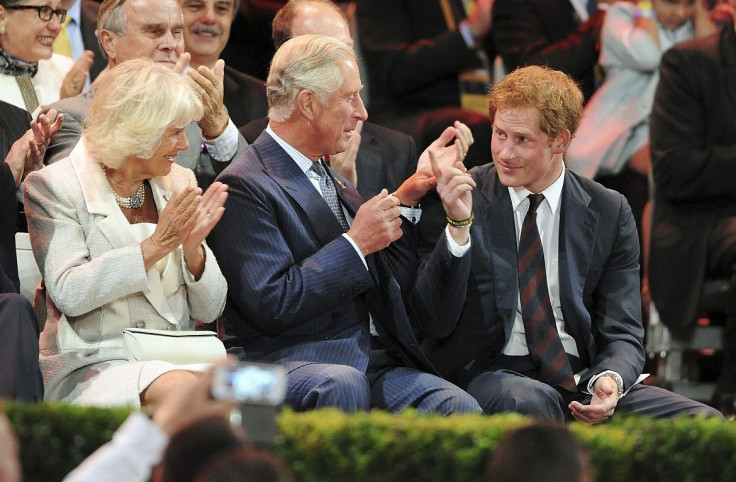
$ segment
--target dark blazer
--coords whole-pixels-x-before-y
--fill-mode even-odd
[[[101,52],[96,34],[95,33],[99,7],[99,3],[93,0],[81,0],[81,33],[85,50],[91,50],[94,54],[94,61],[89,73],[92,82],[106,66],[108,62]]]
[[[15,237],[16,231],[16,221],[19,210],[19,204],[17,200],[15,183],[10,168],[4,161],[10,149],[15,141],[24,135],[30,126],[31,116],[27,111],[0,100],[0,241],[0,293],[19,292],[19,281],[17,267]]]
[[[416,145],[412,137],[397,131],[380,126],[370,122],[365,122],[361,134],[361,141],[356,161],[356,167],[358,182],[357,190],[364,199],[369,199],[378,194],[384,187],[390,192],[396,191],[401,184],[416,171],[417,162]],[[248,143],[253,143],[268,125],[268,118],[263,118],[250,122],[239,130]]]
[[[424,335],[427,357],[444,377],[461,382],[465,379],[463,367],[474,361],[482,367],[488,365],[501,353],[510,333],[518,304],[517,241],[510,196],[507,187],[501,185],[493,165],[487,164],[471,171],[477,184],[473,192],[473,210],[475,218],[470,231],[472,247],[465,256],[458,258],[449,255],[444,228],[444,214],[430,211],[441,207],[441,203],[424,213],[420,222],[421,252],[426,253],[411,299],[416,321]],[[558,268],[562,311],[567,331],[575,339],[583,366],[590,369],[581,377],[580,386],[585,386],[592,376],[605,370],[614,370],[622,376],[625,386],[630,387],[641,373],[644,364],[643,333],[639,295],[639,256],[638,235],[630,207],[623,196],[566,170],[561,200]]]
[[[264,82],[256,78],[240,72],[227,65],[225,67],[223,83],[224,91],[224,102],[229,115],[236,127],[239,128],[252,121],[266,116],[268,112],[268,107]]]
[[[407,286],[413,281],[416,257],[411,229],[406,229],[403,237],[389,248],[367,257],[368,271],[351,243],[342,235],[342,229],[323,198],[296,164],[268,133],[264,132],[248,149],[239,154],[217,179],[230,187],[224,216],[207,239],[219,261],[228,284],[228,301],[224,312],[228,347],[243,347],[246,359],[276,362],[301,361],[348,365],[362,371],[366,370],[371,345],[368,318],[370,312],[384,346],[404,364],[430,372],[434,371],[420,350],[402,302],[401,286]],[[352,217],[363,200],[344,178],[333,176],[339,197]],[[402,276],[400,286],[389,267],[389,263]]]
[[[368,70],[368,81],[370,88],[370,111],[376,122],[382,123],[381,117],[388,113],[399,115],[409,108],[425,110],[435,107],[460,107],[458,74],[466,69],[482,67],[477,53],[468,47],[459,30],[449,31],[439,0],[358,0],[356,13],[358,26],[359,45]],[[489,51],[488,56],[492,60],[495,54]],[[490,42],[485,48],[490,51]],[[463,19],[457,14],[458,21]]]
[[[678,44],[663,55],[660,67],[660,79],[655,96],[650,125],[651,153],[654,178],[654,197],[649,276],[652,297],[662,318],[676,336],[686,337],[694,326],[698,301],[706,271],[709,234],[718,220],[736,215],[736,35],[730,23],[720,32],[708,37]]]
[[[582,23],[569,0],[498,0],[493,4],[491,33],[494,45],[504,62],[505,67],[509,72],[521,66],[530,65],[545,65],[551,68],[565,72],[579,82],[587,100],[595,90],[595,77],[594,68],[598,62],[600,33],[605,12],[599,9],[586,22]]]

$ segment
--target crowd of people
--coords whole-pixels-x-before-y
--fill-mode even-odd
[[[736,411],[736,281],[724,337],[724,358],[715,398],[710,406],[646,383],[641,289],[644,284],[675,336],[687,337],[695,324],[698,294],[706,277],[736,278],[736,197],[729,165],[736,166],[734,90],[729,68],[736,51],[733,5],[695,0],[517,0],[359,1],[299,0],[272,2],[267,9],[247,0],[0,0],[0,144],[2,148],[0,242],[0,396],[29,401],[54,400],[85,405],[142,407],[166,418],[184,393],[219,413],[205,401],[211,373],[198,366],[132,356],[123,334],[129,329],[191,333],[199,324],[213,324],[228,353],[241,361],[280,364],[288,370],[285,403],[298,412],[332,406],[344,411],[413,409],[444,414],[517,412],[554,423],[599,423],[630,412],[665,419],[683,415],[722,417]],[[161,458],[187,473],[186,441],[174,445],[177,432],[186,439],[211,436],[215,421],[189,431],[144,417],[127,421],[120,434],[68,480],[90,480],[88,470],[109,470],[128,449],[123,442],[144,433],[154,446],[133,470],[146,475]],[[243,34],[235,29],[246,18],[268,27],[269,69],[242,72],[222,59]],[[273,480],[291,480],[286,468],[234,435],[206,468],[211,475],[235,465],[261,464]],[[33,308],[20,294],[14,242],[17,229],[27,230],[41,276]],[[644,233],[651,233],[651,249],[639,249]]]

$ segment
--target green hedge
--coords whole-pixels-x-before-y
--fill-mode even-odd
[[[493,416],[465,415],[450,416],[424,415],[409,411],[399,415],[377,412],[344,415],[332,409],[308,413],[285,412],[278,418],[281,435],[274,451],[290,465],[297,481],[479,481],[488,457],[502,433],[532,422],[529,418],[511,414]],[[683,418],[672,421],[661,421],[635,417],[616,417],[605,425],[595,426],[573,423],[570,427],[590,450],[598,481],[736,481],[736,424],[719,420]],[[130,412],[126,409],[83,408],[57,404],[44,403],[35,405],[6,404],[5,409],[20,439],[22,464],[26,482],[59,480],[97,447],[108,440]]]

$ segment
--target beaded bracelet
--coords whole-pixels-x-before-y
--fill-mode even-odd
[[[459,221],[453,219],[448,216],[446,216],[447,221],[451,226],[456,227],[467,227],[471,225],[474,220],[474,213],[471,213],[470,217],[467,219]]]

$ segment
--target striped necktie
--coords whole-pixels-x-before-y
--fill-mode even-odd
[[[546,279],[545,263],[541,240],[536,221],[536,212],[539,205],[544,199],[543,194],[530,194],[528,197],[530,202],[529,209],[522,225],[518,251],[518,265],[521,307],[526,339],[530,354],[538,369],[539,380],[552,386],[558,386],[574,393],[576,387],[571,366],[559,336],[552,310]]]

